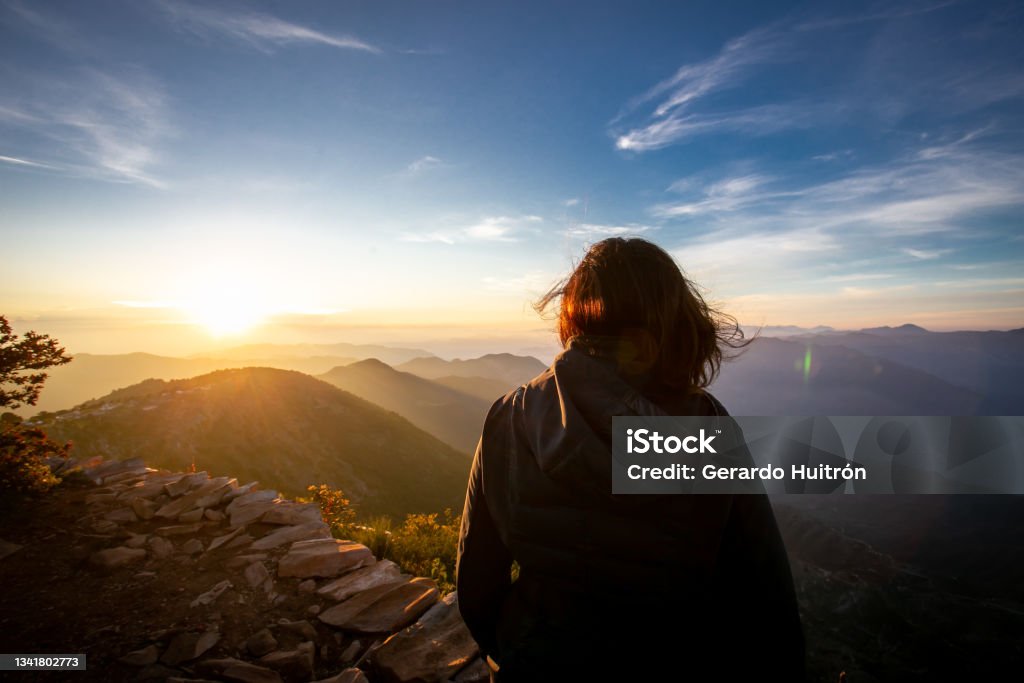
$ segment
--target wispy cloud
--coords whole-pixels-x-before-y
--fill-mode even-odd
[[[165,183],[155,172],[161,161],[161,144],[175,132],[168,118],[168,99],[161,84],[139,68],[123,68],[115,72],[89,67],[77,67],[62,76],[23,73],[16,79],[19,83],[8,92],[9,101],[0,102],[0,121],[35,139],[37,152],[34,164],[74,175],[92,177],[108,181],[144,184],[153,187],[164,187]]]
[[[639,224],[619,225],[610,225],[582,223],[578,224],[571,224],[566,233],[571,237],[580,238],[587,240],[609,237],[613,237],[642,234],[648,232],[653,229],[651,226]]]
[[[905,248],[901,251],[915,259],[922,260],[930,260],[937,259],[945,255],[952,253],[953,249],[948,248],[944,249],[927,249]]]
[[[269,51],[276,47],[292,45],[322,45],[341,49],[380,53],[381,49],[349,34],[328,32],[291,22],[268,14],[246,11],[228,12],[197,5],[169,0],[159,0],[159,4],[171,18],[190,31],[205,37],[217,35],[243,42],[263,51]]]
[[[57,167],[47,164],[10,156],[0,155],[0,162],[17,166],[47,169],[56,169]]]
[[[439,167],[443,165],[442,160],[434,156],[426,155],[410,163],[406,168],[406,174],[411,175],[418,175],[425,172]]]
[[[521,216],[497,216],[485,217],[468,225],[425,230],[421,232],[403,232],[398,236],[402,241],[423,243],[436,242],[447,244],[455,244],[469,242],[518,242],[527,234],[538,234],[538,225],[545,221],[542,217],[534,215],[523,215]]]

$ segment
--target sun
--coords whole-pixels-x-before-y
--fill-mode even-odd
[[[196,296],[184,306],[193,323],[203,326],[214,337],[236,336],[244,334],[265,321],[269,314],[260,303],[257,294],[238,287],[222,286],[210,287]]]

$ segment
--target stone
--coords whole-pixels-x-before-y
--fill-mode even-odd
[[[165,492],[172,498],[176,498],[183,495],[192,489],[200,486],[208,480],[208,473],[204,471],[187,474],[183,477],[172,483],[164,485]]]
[[[220,634],[215,631],[208,631],[204,633],[185,632],[179,634],[172,639],[160,660],[164,664],[174,666],[198,658],[214,647],[220,639]]]
[[[215,509],[209,508],[204,511],[205,518],[211,521],[222,521],[225,517],[224,513]]]
[[[130,666],[145,666],[155,663],[159,657],[159,649],[154,643],[144,648],[130,652],[118,659],[119,662]]]
[[[85,499],[86,504],[90,505],[99,504],[112,504],[117,502],[118,495],[114,493],[93,493],[87,495]]]
[[[118,523],[104,519],[95,521],[92,525],[93,531],[99,534],[111,534],[117,532],[119,528]]]
[[[223,658],[200,661],[195,667],[196,671],[202,675],[213,675],[225,680],[237,683],[283,683],[281,676],[274,670],[252,664],[233,658]]]
[[[112,569],[143,560],[146,556],[146,551],[143,549],[120,546],[114,548],[104,549],[93,554],[89,559],[92,564],[105,569]]]
[[[130,523],[138,521],[138,518],[135,513],[131,508],[119,508],[105,514],[103,518],[113,522],[124,523]]]
[[[182,513],[177,517],[177,521],[184,523],[190,523],[199,521],[204,518],[205,509],[201,508],[197,508],[188,512]]]
[[[155,498],[164,493],[166,484],[173,483],[187,476],[183,473],[169,473],[167,474],[158,474],[148,475],[144,480],[133,485],[118,495],[119,500],[132,501],[139,498],[150,500]]]
[[[321,606],[315,604],[307,607],[306,613],[311,617],[316,617],[322,610]]]
[[[225,579],[214,586],[209,590],[198,597],[189,604],[192,608],[202,605],[212,604],[220,595],[228,589],[234,587],[230,580]]]
[[[149,537],[148,543],[155,557],[159,559],[163,559],[173,554],[175,548],[172,542],[165,538],[157,536]]]
[[[290,621],[283,619],[277,622],[281,630],[297,636],[302,639],[311,641],[316,640],[317,636],[316,630],[310,622],[303,620]]]
[[[265,583],[270,576],[266,568],[262,562],[253,562],[244,570],[244,577],[250,587],[254,589],[259,586]]]
[[[252,544],[254,540],[253,537],[248,534],[243,534],[228,542],[225,548],[228,549],[234,549],[244,547]]]
[[[149,536],[145,534],[132,534],[132,536],[127,539],[124,544],[126,547],[133,548],[143,548],[147,543]]]
[[[363,671],[357,668],[348,668],[329,678],[316,681],[312,683],[370,683]]]
[[[6,558],[21,549],[23,546],[18,544],[12,543],[2,539],[0,539],[0,559]]]
[[[260,657],[273,651],[277,648],[278,642],[271,633],[269,629],[265,628],[256,633],[247,640],[245,646],[247,651],[252,655],[256,657]]]
[[[352,663],[356,660],[362,648],[362,642],[358,639],[352,641],[342,652],[339,659],[344,663]]]
[[[272,490],[258,490],[241,495],[233,499],[224,510],[231,520],[231,526],[239,526],[256,520],[266,512],[273,505],[272,501],[277,500],[277,492]]]
[[[315,579],[308,579],[299,583],[297,587],[297,592],[300,594],[306,594],[313,593],[316,589],[317,585]]]
[[[486,662],[481,658],[477,658],[457,674],[453,680],[453,683],[490,683],[491,679],[490,670]]]
[[[317,576],[330,578],[359,567],[375,563],[375,558],[369,548],[361,544],[332,538],[325,538],[297,542],[293,543],[289,551],[280,561],[278,567],[278,576],[306,578]]]
[[[156,576],[156,573],[151,571],[141,571],[134,574],[135,578],[143,579],[144,578],[151,578]]]
[[[226,504],[235,499],[244,495],[246,495],[256,490],[259,482],[253,481],[241,486],[240,486],[228,492],[222,500],[222,503]]]
[[[458,609],[456,593],[451,593],[428,610],[417,622],[388,638],[374,653],[373,660],[376,679],[386,683],[397,683],[407,681],[447,681],[479,655],[479,648],[462,619]]]
[[[239,527],[229,533],[215,538],[211,542],[208,551],[212,551],[227,543],[235,538],[244,531],[244,527]]]
[[[181,550],[189,555],[194,555],[203,552],[203,542],[196,538],[192,538],[182,545]]]
[[[295,526],[288,526],[282,527],[261,538],[254,541],[251,547],[255,550],[269,550],[291,542],[316,538],[325,538],[330,536],[329,528],[322,522]]]
[[[361,568],[346,574],[316,590],[318,595],[337,601],[342,601],[356,594],[383,584],[393,582],[400,578],[400,569],[395,563],[389,560],[381,560],[367,567]]]
[[[362,633],[391,633],[414,621],[438,600],[438,589],[431,579],[420,577],[410,580],[403,579],[392,584],[381,585],[359,594],[323,612],[318,618],[323,622],[347,631]]]
[[[162,536],[185,535],[191,535],[203,528],[203,522],[198,522],[192,524],[168,526],[156,528],[155,533]]]
[[[205,482],[193,490],[173,500],[157,510],[156,516],[168,519],[173,519],[184,513],[191,511],[196,508],[203,508],[216,505],[231,486],[237,484],[237,480],[226,477],[216,477]]]
[[[293,650],[272,652],[258,659],[259,664],[269,667],[279,672],[284,679],[292,681],[308,681],[313,674],[315,645],[308,641],[300,644]]]
[[[314,503],[298,503],[282,500],[268,510],[259,518],[261,522],[279,525],[300,525],[306,523],[323,521],[322,515],[319,506]]]
[[[152,501],[140,496],[132,499],[130,504],[131,504],[132,509],[139,519],[146,520],[152,519],[156,511],[156,506]]]
[[[240,555],[233,558],[227,562],[226,567],[229,569],[237,569],[242,567],[246,567],[251,563],[267,559],[268,555],[265,553],[255,553],[253,554]]]

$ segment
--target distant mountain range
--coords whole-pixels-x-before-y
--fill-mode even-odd
[[[461,450],[472,454],[479,438],[484,419],[491,404],[501,394],[495,394],[489,401],[407,372],[401,372],[376,359],[368,359],[332,369],[319,378],[401,415],[417,426]]]
[[[45,430],[54,438],[72,441],[77,458],[98,454],[117,459],[143,455],[148,465],[180,470],[189,468],[254,480],[294,495],[303,495],[308,484],[325,483],[340,487],[365,514],[384,513],[400,516],[410,512],[431,512],[450,507],[461,510],[471,458],[420,429],[402,417],[316,378],[298,372],[267,368],[249,368],[216,371],[190,379],[169,381],[149,380],[41,420]]]
[[[829,335],[817,335],[801,340],[769,338],[757,339],[732,361],[724,363],[720,376],[710,389],[733,415],[966,415],[983,414],[986,399],[982,394],[951,383],[925,371],[882,357],[876,357],[842,345]],[[933,333],[925,333],[923,341],[928,341]]]
[[[546,366],[539,360],[530,356],[518,356],[506,353],[500,354],[489,354],[473,359],[456,359],[448,361],[435,357],[427,357],[417,358],[397,366],[396,369],[430,379],[454,376],[459,377],[480,377],[503,381],[508,384],[507,390],[531,379],[545,370]]]

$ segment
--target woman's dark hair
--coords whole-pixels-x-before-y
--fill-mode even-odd
[[[670,255],[660,247],[644,239],[612,237],[593,244],[571,274],[553,287],[533,305],[541,315],[558,300],[557,332],[564,348],[574,341],[597,353],[614,356],[623,370],[630,373],[647,373],[663,385],[673,389],[689,390],[708,387],[716,377],[723,359],[723,347],[736,349],[749,344],[735,318],[710,307]]]

